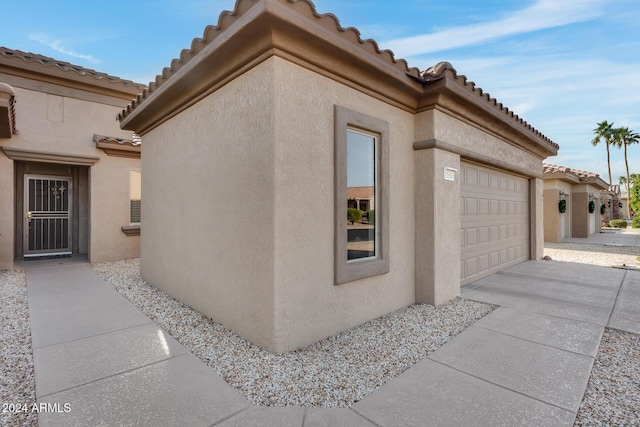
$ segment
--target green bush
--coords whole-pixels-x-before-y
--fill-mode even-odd
[[[355,208],[348,208],[348,218],[351,223],[354,223],[359,222],[362,216],[363,211]]]
[[[567,209],[567,203],[565,199],[563,199],[559,201],[559,212],[561,213],[565,213]]]
[[[632,220],[631,227],[634,228],[640,228],[640,217],[637,216]]]
[[[367,212],[367,216],[369,224],[375,224],[375,210],[368,210]]]
[[[610,228],[611,227],[618,228],[627,228],[627,224],[626,220],[611,220],[609,223]]]

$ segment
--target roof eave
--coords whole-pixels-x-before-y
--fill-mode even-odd
[[[143,90],[145,86],[137,83],[114,82],[104,78],[97,78],[89,74],[83,74],[73,71],[66,71],[54,66],[46,66],[38,61],[26,61],[19,57],[6,57],[0,54],[0,72],[11,75],[73,88],[81,89],[86,91],[128,100],[132,100]]]
[[[442,110],[454,116],[458,116],[473,123],[499,138],[516,145],[542,159],[557,155],[559,146],[514,113],[479,88],[476,88],[474,82],[467,82],[466,76],[458,76],[453,68],[449,66],[441,72],[439,77],[425,82],[425,95],[421,100],[419,110],[423,111],[431,109]]]
[[[207,27],[203,39],[195,39],[190,50],[183,50],[179,59],[174,61],[119,117],[122,128],[134,130],[141,135],[213,92],[226,83],[271,56],[278,56],[296,64],[355,88],[406,110],[413,111],[417,105],[417,100],[422,91],[422,85],[418,82],[419,70],[408,68],[404,60],[395,60],[391,51],[381,51],[373,41],[360,39],[359,32],[352,28],[342,28],[334,15],[319,15],[309,1],[271,0],[261,1],[239,0],[233,13],[223,12],[217,27]]]

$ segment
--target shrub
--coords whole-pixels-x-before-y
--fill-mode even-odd
[[[359,222],[362,216],[363,211],[355,208],[348,208],[348,218],[351,223]]]
[[[610,227],[619,228],[627,228],[627,224],[626,220],[611,220],[609,223]]]
[[[367,212],[367,216],[369,224],[375,224],[375,210],[368,210]]]
[[[588,205],[588,209],[589,213],[594,213],[595,211],[595,203],[592,199],[592,201],[590,201]]]
[[[634,228],[640,228],[640,217],[637,216],[632,220],[631,227]]]

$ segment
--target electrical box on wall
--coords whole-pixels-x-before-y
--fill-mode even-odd
[[[452,181],[452,182],[456,180],[456,175],[457,169],[452,168],[448,167],[445,167],[444,170],[444,180],[447,181]]]

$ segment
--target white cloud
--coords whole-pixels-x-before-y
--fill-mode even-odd
[[[90,55],[86,55],[77,53],[67,49],[63,47],[61,40],[52,40],[48,37],[44,35],[38,34],[29,35],[29,39],[35,41],[42,43],[54,50],[58,52],[72,57],[86,60],[92,63],[101,63],[100,59],[97,59]]]
[[[550,0],[537,0],[534,4],[526,8],[514,12],[496,21],[486,22],[464,26],[459,26],[440,30],[432,33],[387,41],[384,45],[392,50],[397,55],[403,57],[441,51],[484,43],[502,38],[594,19],[604,13],[603,7],[608,0],[568,0],[564,1]]]

